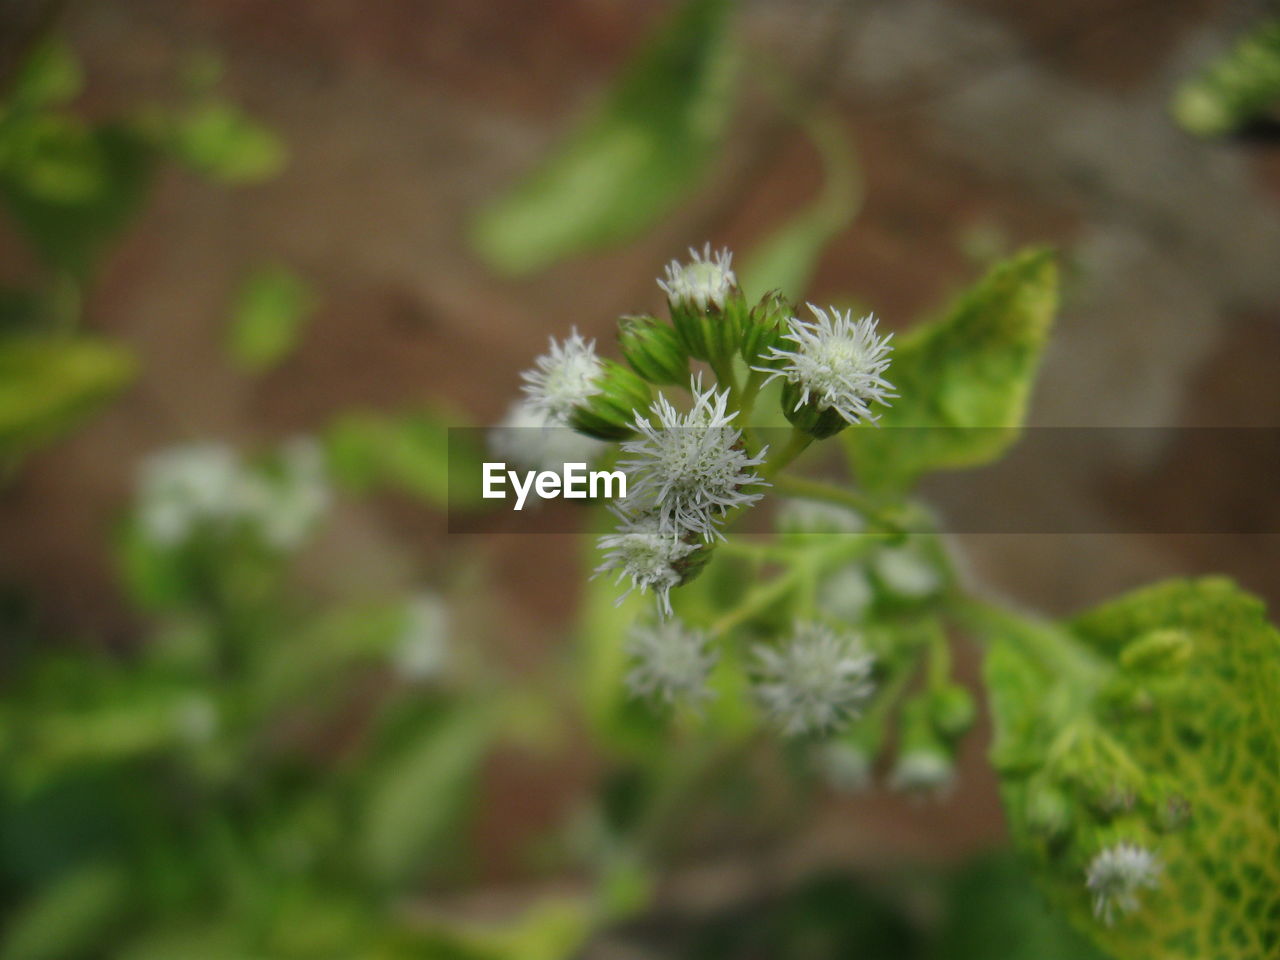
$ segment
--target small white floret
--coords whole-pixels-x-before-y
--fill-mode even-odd
[[[881,338],[877,333],[877,319],[871,315],[854,320],[850,311],[841,312],[833,306],[828,312],[809,303],[814,320],[808,321],[792,318],[784,338],[794,344],[791,350],[772,347],[769,360],[782,362],[781,366],[756,368],[772,379],[782,377],[801,388],[797,409],[812,400],[822,407],[833,409],[849,424],[878,419],[871,411],[871,403],[887,405],[894,396],[893,385],[883,378],[890,362],[892,333]]]
[[[706,311],[710,305],[723,310],[726,300],[738,283],[731,267],[732,253],[726,249],[721,249],[713,255],[708,241],[701,252],[689,247],[690,260],[683,264],[673,259],[665,269],[665,280],[659,280],[658,285],[664,290],[673,306],[695,307],[699,310]]]
[[[1140,908],[1138,894],[1144,888],[1153,889],[1158,886],[1163,867],[1155,853],[1135,844],[1121,843],[1102,850],[1091,861],[1086,872],[1086,884],[1093,897],[1093,915],[1109,926],[1114,923],[1118,913],[1132,913]]]
[[[595,355],[595,341],[582,338],[575,329],[562,343],[550,338],[548,352],[536,359],[535,366],[521,374],[525,384],[523,388],[531,404],[559,422],[566,423],[573,410],[601,390],[597,383],[603,368],[602,361]]]
[[[744,488],[766,486],[754,469],[765,462],[764,449],[754,458],[744,451],[741,431],[731,426],[736,413],[727,411],[728,391],[701,390],[699,380],[692,383],[693,405],[687,413],[679,413],[661,393],[651,407],[654,420],[638,414],[634,426],[639,436],[622,444],[621,449],[633,457],[619,464],[629,479],[629,496],[623,506],[631,515],[655,514],[660,532],[675,537],[693,534],[703,539],[723,538],[716,526],[728,510],[753,504],[764,495]]]
[[[599,545],[604,554],[604,560],[596,570],[596,575],[608,572],[615,573],[617,582],[630,584],[619,598],[619,603],[636,588],[642,593],[652,591],[658,600],[659,610],[663,616],[671,616],[670,590],[681,582],[682,576],[677,565],[698,548],[696,544],[687,543],[661,530],[655,517],[645,517],[633,520],[624,520],[616,533],[599,537]]]
[[[660,623],[636,626],[631,630],[626,647],[633,666],[626,676],[626,682],[633,695],[651,697],[669,704],[682,703],[695,708],[714,695],[707,685],[708,677],[718,657],[705,633],[688,628],[677,619],[669,619]]]
[[[758,645],[755,649],[758,671],[756,692],[769,717],[787,735],[824,734],[858,716],[862,707],[875,690],[871,675],[874,659],[855,634],[849,633],[838,634],[826,626],[815,623],[802,623],[797,626],[792,637],[778,647]]]

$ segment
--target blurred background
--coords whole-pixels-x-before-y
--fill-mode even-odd
[[[0,426],[8,468],[0,501],[0,632],[4,957],[560,957],[1092,956],[1046,917],[1001,849],[1005,833],[982,729],[966,746],[955,791],[930,803],[791,775],[773,753],[734,766],[680,830],[631,829],[647,739],[601,732],[574,664],[589,545],[573,534],[449,534],[445,427],[492,424],[503,416],[532,357],[572,326],[610,346],[617,315],[662,306],[654,276],[690,244],[729,244],[746,285],[781,276],[797,298],[868,306],[896,331],[937,310],[997,260],[1031,243],[1060,251],[1065,298],[1030,414],[1040,427],[1275,427],[1280,399],[1280,152],[1265,138],[1196,139],[1171,118],[1173,92],[1269,11],[1246,1],[754,0],[750,2],[221,0],[10,0],[0,7],[0,158],[8,205],[0,230]],[[1077,534],[963,534],[956,541],[976,580],[1057,616],[1166,575],[1223,572],[1275,605],[1280,598],[1275,535],[1138,533],[1167,517],[1232,516],[1234,530],[1280,530],[1273,462],[1204,462],[1176,431],[1139,430],[1072,463],[1059,491]],[[197,444],[203,469],[156,458]],[[977,655],[962,649],[961,671],[976,676]]]

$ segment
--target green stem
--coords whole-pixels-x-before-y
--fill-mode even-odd
[[[770,457],[762,470],[762,474],[765,479],[773,479],[786,466],[798,457],[812,442],[812,436],[798,429],[793,427],[786,444]],[[779,480],[779,484],[787,481]]]
[[[710,632],[716,636],[720,636],[741,624],[765,609],[793,588],[798,578],[797,567],[788,571],[763,584],[759,584],[749,592],[741,605],[723,615],[711,625]]]
[[[1066,630],[1044,621],[1010,611],[992,602],[967,595],[960,595],[952,598],[952,608],[962,623],[981,639],[992,635],[1007,640],[1054,677],[1072,679],[1092,689],[1102,683],[1110,669],[1105,661],[1073,638]]]

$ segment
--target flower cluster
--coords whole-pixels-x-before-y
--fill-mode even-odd
[[[886,378],[890,338],[877,335],[875,320],[813,309],[814,321],[796,319],[792,305],[775,290],[749,309],[732,266],[732,253],[706,246],[689,250],[689,260],[670,262],[657,284],[667,299],[669,322],[648,314],[628,314],[618,321],[618,342],[626,367],[597,355],[596,343],[574,332],[557,342],[524,373],[524,394],[492,437],[494,448],[513,460],[550,470],[572,460],[605,459],[605,442],[617,442],[618,467],[627,477],[627,497],[611,505],[618,526],[598,539],[602,557],[595,575],[611,575],[623,589],[620,601],[634,591],[655,597],[658,620],[635,629],[626,644],[632,666],[625,679],[633,694],[696,707],[710,696],[706,683],[717,658],[707,634],[688,628],[674,614],[672,592],[698,575],[736,517],[761,501],[773,475],[812,440],[873,417],[872,404],[887,404],[894,393]],[[826,735],[856,717],[873,691],[873,659],[857,635],[803,622],[783,642],[755,647],[755,692],[762,709],[780,730],[789,735]],[[760,442],[746,418],[763,386],[782,379],[782,409],[794,427],[789,443],[771,448]],[[821,605],[852,615],[870,604],[870,582],[862,570],[826,584]],[[794,530],[862,532],[864,519],[843,508],[791,508]],[[699,360],[709,367],[715,382],[705,383],[706,370],[690,370]],[[845,602],[826,603],[833,591]]]
[[[327,508],[331,499],[322,452],[312,440],[300,438],[286,442],[271,463],[259,466],[246,465],[231,446],[209,443],[195,443],[166,449],[148,457],[141,466],[139,481],[138,525],[144,538],[160,547],[175,547],[200,533],[225,534],[241,529],[250,529],[267,544],[278,549],[291,549],[301,543]]]
[[[1137,896],[1142,889],[1153,889],[1158,886],[1163,866],[1155,853],[1135,844],[1121,843],[1103,849],[1094,856],[1086,871],[1086,885],[1092,896],[1094,915],[1108,926],[1114,924],[1118,913],[1132,913],[1141,907]]]

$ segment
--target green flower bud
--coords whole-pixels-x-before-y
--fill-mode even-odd
[[[573,409],[569,423],[581,433],[606,441],[622,440],[632,435],[637,411],[645,409],[650,401],[650,388],[642,379],[629,369],[611,360],[603,360],[601,364],[601,372],[593,383],[598,390]]]
[[[972,695],[968,689],[958,684],[948,683],[928,693],[928,706],[932,725],[941,736],[953,741],[963,736],[971,728],[976,716],[976,705]]]
[[[802,402],[803,388],[794,382],[788,380],[783,383],[782,396],[782,405],[784,414],[792,425],[816,439],[825,439],[838,433],[850,424],[833,408],[820,405],[814,398]]]
[[[658,284],[666,292],[675,330],[690,355],[718,367],[723,366],[738,350],[746,317],[746,304],[731,267],[732,255],[725,249],[713,255],[709,243],[700,251],[690,249],[691,260],[683,264],[674,260],[666,267],[666,278]]]
[[[1071,828],[1074,817],[1074,806],[1068,794],[1054,784],[1043,782],[1033,782],[1028,788],[1026,799],[1025,814],[1029,828],[1034,831],[1051,838],[1061,837]]]
[[[634,371],[651,384],[685,384],[689,376],[688,355],[674,329],[649,316],[625,316],[618,321],[618,338],[623,355]]]
[[[792,305],[776,290],[765,294],[758,304],[750,310],[745,322],[742,337],[741,355],[744,361],[751,367],[779,368],[786,361],[780,358],[768,356],[772,348],[781,344],[793,312]]]
[[[932,723],[930,707],[927,697],[914,697],[903,706],[897,759],[890,777],[890,784],[895,789],[913,793],[943,794],[952,786],[954,779],[954,752],[952,746],[939,737]]]

